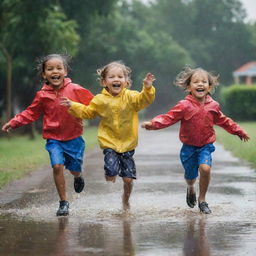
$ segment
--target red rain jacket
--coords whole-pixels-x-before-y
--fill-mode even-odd
[[[60,97],[67,97],[72,100],[83,104],[88,105],[92,98],[93,98],[93,94],[88,90],[77,84],[72,83],[71,79],[65,77],[64,81],[64,85],[58,90],[54,90],[50,85],[44,84],[41,90],[37,92],[37,93],[30,106],[27,107],[24,111],[12,118],[9,122],[12,128],[17,128],[35,121],[43,114],[43,131],[42,135],[44,139],[53,139],[57,140],[64,141],[70,140],[78,137],[82,135],[83,131],[83,124],[81,119],[76,118],[69,114],[67,110],[68,108],[60,105]]]
[[[199,103],[192,95],[188,95],[184,100],[179,101],[177,105],[172,108],[165,114],[159,115],[152,119],[152,125],[149,129],[155,130],[164,128],[174,124],[179,121],[181,121],[180,131],[179,136],[182,143],[189,145],[196,146],[200,147],[209,143],[213,143],[216,139],[215,132],[213,126],[217,125],[225,129],[229,133],[243,137],[245,134],[244,130],[236,123],[231,119],[227,117],[221,112],[219,104],[215,101],[208,95],[204,104]]]

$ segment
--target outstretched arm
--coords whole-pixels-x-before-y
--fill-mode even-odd
[[[17,128],[33,122],[37,120],[39,118],[43,111],[42,110],[40,98],[40,96],[38,92],[37,94],[30,105],[23,111],[15,116],[5,124],[2,127],[2,131],[6,132],[10,132],[12,129],[16,129]]]
[[[95,102],[91,101],[89,105],[87,106],[83,104],[76,102],[73,101],[65,97],[62,97],[60,100],[60,104],[69,108],[68,111],[70,114],[77,118],[84,119],[91,119],[95,118],[97,114]]]
[[[226,130],[226,131],[230,133],[238,136],[241,140],[245,142],[249,140],[250,139],[247,133],[235,122],[230,118],[226,116],[219,110],[217,116],[215,120],[215,124],[221,127]]]
[[[183,108],[184,110],[184,105],[180,102],[177,104],[169,110],[166,114],[162,114],[155,117],[152,120],[148,121],[142,123],[141,127],[146,129],[149,130],[156,130],[165,128],[170,126],[181,120],[182,120],[184,113]]]

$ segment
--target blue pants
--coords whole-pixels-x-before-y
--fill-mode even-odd
[[[62,164],[66,167],[65,168],[71,171],[74,171],[81,172],[82,168],[83,158],[85,146],[85,143],[82,137],[80,137],[67,141],[60,141],[52,139],[48,139],[45,147],[46,149],[49,153],[52,167],[57,164]]]
[[[180,157],[183,167],[185,170],[185,176],[184,174],[185,179],[191,180],[196,178],[198,177],[198,173],[199,165],[202,164],[206,164],[210,166],[212,165],[212,158],[211,153],[215,151],[215,146],[211,143],[203,146],[202,147],[192,146],[184,144],[183,145],[180,152]]]
[[[121,177],[126,177],[136,179],[136,168],[135,163],[133,157],[135,151],[134,150],[122,153],[118,153],[112,149],[108,148],[103,150],[104,155],[104,160],[105,164],[104,165],[105,175],[108,176],[112,177],[118,175]]]

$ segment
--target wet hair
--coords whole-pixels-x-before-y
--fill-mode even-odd
[[[39,77],[42,77],[42,75],[45,70],[45,66],[46,62],[50,60],[51,59],[55,58],[60,59],[63,63],[64,66],[67,71],[67,73],[70,69],[70,68],[69,64],[71,60],[71,56],[70,55],[60,54],[48,54],[50,55],[45,55],[47,56],[37,58],[36,63],[36,69],[38,73]]]
[[[175,80],[174,83],[177,86],[185,90],[189,87],[191,80],[192,76],[197,72],[202,72],[206,73],[208,77],[209,85],[211,87],[210,94],[213,94],[215,90],[215,89],[219,84],[219,80],[218,82],[219,75],[215,75],[213,72],[209,72],[199,67],[200,68],[192,68],[189,66],[185,66],[181,72],[177,75]]]
[[[103,85],[103,83],[106,78],[107,74],[111,68],[117,67],[121,69],[123,69],[122,70],[127,81],[127,86],[125,87],[129,88],[130,87],[132,83],[131,76],[131,69],[122,62],[120,61],[114,61],[106,65],[101,68],[97,69],[98,80],[100,81],[101,85]]]

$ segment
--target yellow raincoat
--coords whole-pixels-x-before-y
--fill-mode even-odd
[[[149,89],[143,88],[141,92],[127,89],[123,89],[119,95],[113,96],[105,89],[103,89],[101,94],[96,95],[92,100],[88,106],[79,103],[73,102],[68,112],[78,118],[85,119],[92,119],[99,116],[101,119],[98,129],[98,139],[101,149],[110,148],[119,153],[126,152],[135,149],[138,143],[138,112],[152,103],[155,97],[155,89],[153,86]]]

